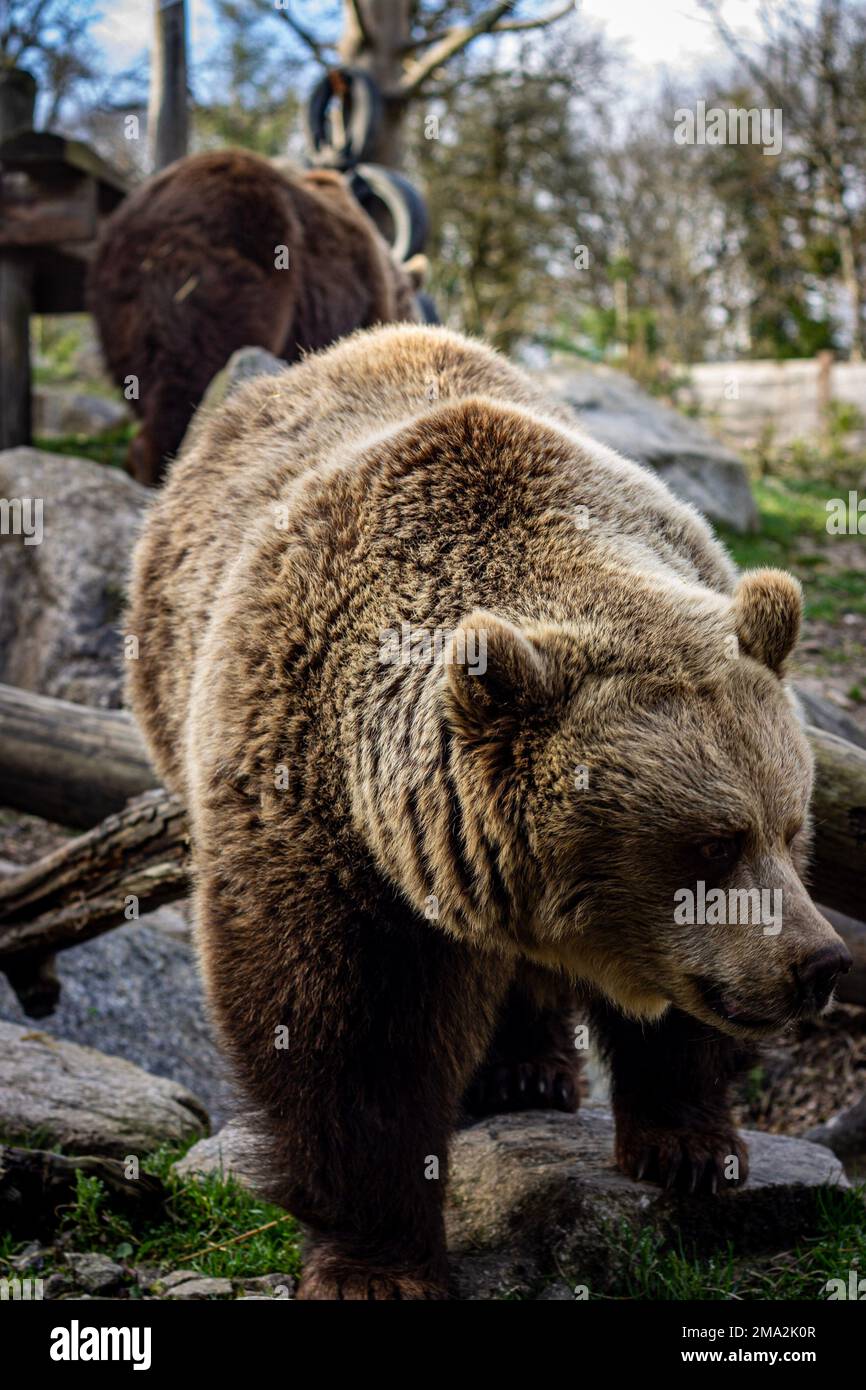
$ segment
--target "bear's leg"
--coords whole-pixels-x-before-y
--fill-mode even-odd
[[[542,1108],[575,1112],[579,1105],[580,1055],[575,1046],[574,994],[553,975],[529,964],[522,964],[512,985],[485,1060],[472,1081],[464,1099],[464,1112],[474,1119],[488,1114]]]
[[[607,1003],[599,1001],[592,1006],[595,1040],[610,1062],[618,1165],[630,1176],[689,1192],[716,1192],[731,1183],[746,1181],[749,1156],[732,1120],[729,1101],[730,1083],[752,1058],[751,1050],[673,1008],[657,1023],[631,1021]]]
[[[261,1116],[263,1190],[290,1210],[305,1226],[308,1237],[300,1299],[418,1299],[447,1297],[448,1279],[443,1212],[450,1138],[458,1120],[461,1096],[488,1043],[512,967],[455,942],[396,903],[389,921],[341,904],[314,868],[297,896],[321,889],[306,905],[299,901],[289,927],[277,928],[279,908],[255,930],[238,931],[236,922],[262,911],[266,893],[251,894],[247,911],[223,894],[219,907],[200,884],[198,915],[210,996],[245,1090]]]

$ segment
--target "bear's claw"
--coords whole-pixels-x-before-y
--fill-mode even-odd
[[[689,1194],[713,1194],[745,1182],[749,1168],[747,1147],[733,1129],[679,1131],[653,1127],[639,1127],[626,1124],[617,1128],[616,1159],[619,1167],[635,1180],[656,1182],[667,1189]]]
[[[467,1091],[463,1108],[475,1119],[491,1114],[534,1109],[552,1109],[573,1113],[579,1109],[579,1065],[556,1059],[494,1065],[482,1068]]]
[[[444,1300],[449,1297],[447,1288],[441,1283],[422,1274],[415,1274],[402,1270],[393,1270],[352,1260],[329,1259],[318,1263],[314,1257],[306,1266],[296,1296],[297,1300],[318,1301],[403,1301]]]

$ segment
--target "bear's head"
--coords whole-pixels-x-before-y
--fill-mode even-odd
[[[520,919],[510,927],[517,950],[587,981],[632,1017],[657,1018],[670,1004],[734,1036],[760,1036],[824,1008],[850,958],[840,939],[813,904],[802,882],[809,858],[812,757],[782,671],[798,636],[802,600],[798,582],[782,572],[767,570],[744,575],[732,598],[683,585],[633,591],[611,587],[606,622],[594,615],[569,623],[514,623],[482,611],[470,615],[455,633],[455,644],[485,656],[472,667],[453,658],[446,669],[444,695],[466,825],[486,805],[486,837]]]

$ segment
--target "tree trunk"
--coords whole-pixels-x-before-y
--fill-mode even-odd
[[[411,37],[410,0],[360,0],[369,23],[372,43],[368,42],[358,23],[355,7],[351,0],[344,0],[344,24],[338,51],[342,63],[367,71],[376,81],[383,95],[384,113],[371,161],[395,169],[402,169],[404,158],[404,143],[403,134],[408,105],[405,99],[387,96],[389,92],[396,92],[403,73],[403,52]]]
[[[78,827],[90,827],[123,808],[129,799],[158,784],[132,716],[123,711],[93,709],[0,684],[0,804],[63,824]]]
[[[151,168],[155,172],[185,155],[188,147],[188,124],[186,26],[185,0],[155,0],[155,20],[153,48],[151,58],[151,78],[148,122]]]

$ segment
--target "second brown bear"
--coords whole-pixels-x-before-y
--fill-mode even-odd
[[[143,423],[131,447],[127,466],[135,479],[150,486],[159,483],[208,384],[236,348],[259,345],[292,363],[305,351],[321,348],[359,327],[418,318],[414,302],[419,258],[402,269],[340,175],[323,169],[292,174],[245,150],[226,150],[183,158],[140,186],[110,218],[99,244],[89,280],[89,305],[97,323],[107,366]]]

